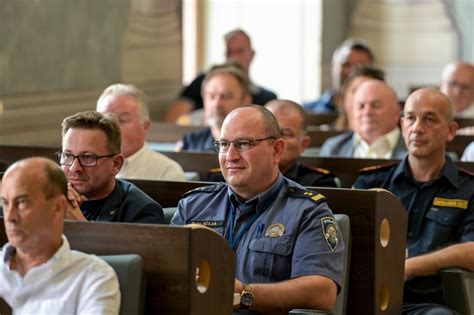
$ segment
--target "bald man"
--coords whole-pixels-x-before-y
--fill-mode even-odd
[[[353,123],[354,132],[349,132],[327,139],[323,145],[320,152],[320,156],[328,156],[387,159],[394,158],[403,158],[406,153],[406,148],[403,142],[398,124],[400,117],[400,108],[395,91],[386,83],[379,80],[371,79],[364,82],[359,86],[354,95],[354,105],[352,109]]]
[[[363,170],[353,187],[361,189],[376,188],[387,189],[399,197],[407,210],[408,216],[407,247],[408,257],[405,263],[405,278],[403,314],[457,314],[444,306],[444,300],[442,292],[439,271],[444,268],[457,267],[474,271],[474,179],[474,175],[458,168],[446,154],[446,144],[456,136],[457,124],[454,120],[452,105],[448,97],[434,89],[422,89],[414,92],[407,99],[401,124],[404,140],[408,148],[408,156],[399,163]]]
[[[442,80],[440,90],[451,99],[455,116],[457,117],[474,118],[474,65],[464,62],[454,62],[445,66],[442,73]]]
[[[9,242],[0,251],[0,298],[10,305],[15,314],[118,314],[120,305],[120,294],[118,280],[112,268],[99,258],[76,251],[71,250],[67,239],[62,233],[66,209],[68,204],[67,195],[67,178],[58,165],[50,160],[42,158],[31,158],[17,162],[8,168],[3,178],[1,188],[1,201],[3,205],[5,231]]]

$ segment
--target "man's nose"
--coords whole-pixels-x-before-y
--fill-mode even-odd
[[[83,168],[81,164],[80,165],[79,157],[75,157],[75,158],[72,163],[69,167],[69,169],[70,171],[75,172],[83,170]]]

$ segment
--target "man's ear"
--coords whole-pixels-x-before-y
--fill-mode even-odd
[[[285,149],[286,149],[286,143],[284,139],[283,138],[279,138],[274,141],[273,149],[274,147],[274,163],[278,165],[281,158]]]
[[[300,154],[304,154],[302,153],[310,146],[311,142],[311,138],[307,135],[306,134],[303,138],[300,151]]]
[[[453,121],[449,123],[448,124],[448,135],[447,142],[451,142],[454,138],[459,127],[458,123],[454,121]]]
[[[148,132],[149,129],[151,125],[151,123],[149,119],[145,119],[143,123],[143,126],[145,133]]]
[[[114,176],[119,173],[124,163],[124,156],[121,154],[117,154],[117,155],[113,157],[113,167],[112,172]]]

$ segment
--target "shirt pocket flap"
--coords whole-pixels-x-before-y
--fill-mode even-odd
[[[282,237],[271,238],[267,237],[251,241],[250,246],[249,244],[249,249],[254,251],[261,252],[270,253],[282,256],[287,256],[291,254],[292,248],[292,243],[293,243],[289,237],[282,236]]]
[[[436,211],[431,210],[427,212],[426,217],[431,220],[435,221],[440,224],[443,225],[449,226],[453,225],[457,225],[459,222],[460,216],[461,214],[459,210],[455,209],[445,209]]]

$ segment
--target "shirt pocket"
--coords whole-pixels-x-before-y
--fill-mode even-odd
[[[458,237],[457,234],[464,210],[462,210],[455,208],[440,208],[431,209],[427,212],[426,217],[427,219],[425,228],[424,239],[428,244],[429,250],[432,250],[444,245],[449,242],[457,241]]]
[[[294,242],[294,238],[287,236],[273,237],[268,237],[252,240],[249,245],[249,269],[255,279],[258,279],[259,282],[271,282],[289,279],[291,275],[291,261]]]

